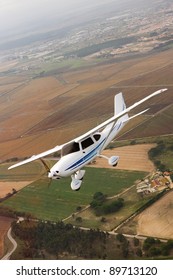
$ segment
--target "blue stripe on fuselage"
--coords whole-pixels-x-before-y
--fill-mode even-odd
[[[97,153],[98,148],[100,147],[105,140],[107,138],[104,138],[100,144],[90,152],[79,160],[70,166],[64,171],[66,171],[70,169],[72,169],[72,170],[80,166],[81,165],[82,165],[92,158],[92,157],[96,155]]]
[[[76,162],[70,166],[64,171],[66,171],[70,169],[72,170],[80,166],[81,165],[85,164],[88,160],[92,159],[92,157],[94,157],[97,153],[98,148],[101,146],[104,141],[105,141],[106,137],[105,137],[99,145],[94,149],[86,155]],[[122,124],[122,122],[118,123],[117,123],[114,127],[112,131],[116,130],[117,131],[118,131]]]

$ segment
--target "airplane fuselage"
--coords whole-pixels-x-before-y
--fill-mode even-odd
[[[60,159],[50,170],[48,177],[54,179],[59,179],[63,177],[67,177],[73,174],[95,159],[98,155],[99,157],[101,153],[110,142],[112,141],[128,120],[128,119],[125,115],[115,123],[114,122],[107,125],[103,131],[92,134],[88,137],[87,138],[82,140],[82,141],[75,142],[70,144],[71,147],[67,147],[70,146],[64,147],[64,150],[69,149],[68,153],[64,155],[62,149],[62,156]],[[113,128],[112,130],[112,126],[114,126]],[[75,144],[74,146],[73,148],[73,144]]]

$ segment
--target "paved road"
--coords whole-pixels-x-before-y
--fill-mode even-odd
[[[10,241],[11,242],[13,246],[12,249],[10,249],[6,255],[1,259],[4,260],[9,260],[11,255],[12,255],[12,253],[16,250],[17,246],[17,244],[15,240],[13,238],[11,234],[11,232],[12,228],[11,227],[8,231],[7,236]]]

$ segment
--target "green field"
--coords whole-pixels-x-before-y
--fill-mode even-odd
[[[134,184],[135,180],[142,179],[146,174],[145,172],[113,170],[111,169],[99,169],[87,167],[81,190],[77,192],[72,191],[70,187],[70,178],[60,180],[56,181],[53,181],[48,189],[48,179],[44,177],[40,180],[34,182],[20,191],[15,195],[9,199],[3,202],[2,204],[11,208],[18,211],[23,212],[31,213],[34,217],[45,220],[59,221],[67,217],[73,213],[76,212],[76,208],[79,206],[83,207],[89,204],[92,200],[94,193],[99,191],[110,196],[117,194]]]
[[[39,161],[36,161],[32,163],[32,164],[20,166],[21,167],[9,170],[8,171],[8,167],[15,163],[15,162],[8,163],[4,163],[0,165],[0,181],[12,181],[10,182],[19,181],[32,181],[37,179],[40,175],[41,174],[45,173],[45,170],[43,166]]]
[[[138,194],[136,190],[136,186],[134,185],[124,193],[119,196],[124,199],[124,206],[118,211],[114,213],[110,214],[104,216],[106,222],[102,222],[102,218],[101,216],[97,216],[95,215],[93,210],[90,208],[68,219],[68,222],[73,224],[77,226],[81,225],[80,226],[88,228],[98,228],[102,230],[109,231],[113,230],[116,227],[121,223],[127,218],[131,216],[134,213],[147,202],[154,196],[157,194],[152,194],[142,197]],[[117,197],[110,199],[105,203],[109,204],[114,201],[117,200]],[[79,223],[77,220],[78,216],[82,218],[82,221]],[[128,233],[130,234],[134,234],[131,229],[128,228]]]

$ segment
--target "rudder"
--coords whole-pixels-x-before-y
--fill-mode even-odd
[[[116,96],[115,94],[114,101],[114,115],[116,115],[120,113],[126,109],[126,105],[124,100],[122,92],[118,93]]]

